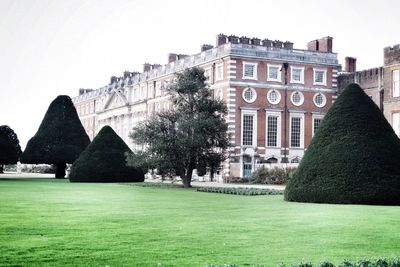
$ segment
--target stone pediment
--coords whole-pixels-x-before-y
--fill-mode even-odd
[[[103,108],[103,110],[112,109],[124,106],[128,104],[128,103],[127,99],[123,93],[118,90],[114,89],[115,90],[112,90],[105,102]]]

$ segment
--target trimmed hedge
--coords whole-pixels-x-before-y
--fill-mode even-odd
[[[289,201],[324,203],[351,204],[400,204],[400,141],[378,107],[374,103],[357,84],[351,84],[341,94],[327,113],[305,154],[297,170],[289,181],[285,191],[285,199]]]
[[[58,165],[64,173],[66,163],[72,163],[78,158],[81,153],[89,144],[90,140],[80,121],[76,110],[70,97],[65,95],[60,95],[51,103],[36,134],[28,142],[25,150],[20,158],[21,163],[36,164],[53,164]]]
[[[105,126],[100,131],[89,146],[84,150],[77,160],[73,163],[69,177],[71,182],[144,182],[144,172],[140,169],[134,168],[126,165],[126,153],[131,153],[131,151],[121,138],[115,133],[111,127]]]
[[[277,267],[337,267],[394,267],[400,267],[400,258],[396,257],[397,258],[389,259],[382,258],[367,260],[369,259],[363,259],[356,261],[351,261],[345,260],[339,264],[336,265],[328,261],[323,261],[317,264],[313,264],[309,262],[302,262],[289,265],[282,264],[278,264]],[[215,265],[211,264],[207,264],[203,267],[239,267],[240,265],[233,264]],[[247,265],[245,266],[260,267],[265,267],[271,265],[261,265],[255,264],[257,265]],[[155,266],[159,267],[163,267],[163,264],[160,263]]]
[[[282,195],[283,191],[279,190],[263,188],[244,188],[224,187],[200,187],[196,189],[198,190],[196,191],[200,192],[219,193],[226,194],[254,196],[255,195]]]

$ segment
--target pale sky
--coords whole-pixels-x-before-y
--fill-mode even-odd
[[[140,0],[0,0],[0,125],[9,125],[17,134],[23,149],[28,141],[36,132],[51,101],[60,94],[76,97],[79,88],[98,88],[106,85],[112,75],[121,76],[123,71],[141,71],[144,62],[165,64],[169,52],[189,54],[199,53],[201,44],[215,44],[215,35],[220,34],[265,38],[294,42],[294,48],[305,49],[308,41],[327,36],[333,36],[333,50],[338,54],[340,63],[344,65],[344,56],[353,56],[357,58],[357,66],[359,70],[383,65],[383,48],[400,43],[399,27],[400,23],[400,0],[331,0],[327,1],[305,0],[250,0],[242,1],[234,0],[172,1]]]

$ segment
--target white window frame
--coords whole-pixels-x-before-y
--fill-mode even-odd
[[[243,89],[242,93],[242,97],[245,102],[250,103],[254,103],[256,101],[257,97],[257,93],[255,89],[251,87],[247,87]],[[251,100],[247,100],[245,97],[245,92],[248,90],[252,90],[253,92],[253,98]]]
[[[304,84],[304,69],[306,68],[302,67],[292,66],[290,68],[290,83]],[[293,73],[295,69],[297,69],[301,70],[300,79],[300,81],[293,80]]]
[[[155,86],[156,84],[155,93],[155,97],[157,97],[161,96],[161,81],[156,81]]]
[[[283,82],[282,81],[282,80],[280,68],[282,67],[281,65],[267,64],[267,81]],[[274,67],[278,68],[277,74],[277,78],[276,79],[272,78],[271,79],[269,75],[270,73],[270,68],[271,68]]]
[[[399,138],[400,136],[400,112],[395,112],[393,113],[392,114],[392,127],[395,133]]]
[[[279,103],[281,100],[281,94],[278,90],[274,89],[270,89],[267,94],[267,99],[269,103],[274,105],[279,104]],[[273,92],[274,90],[278,95],[278,97],[276,101],[274,102],[269,99],[270,94]]]
[[[266,138],[265,141],[265,147],[274,148],[280,148],[281,146],[281,112],[278,112],[266,111],[266,121],[265,126],[266,124],[265,133]],[[268,117],[277,117],[277,146],[268,146]]]
[[[206,67],[208,68],[204,68],[204,74],[207,79],[206,73],[210,74],[209,75],[207,80],[206,78],[206,82],[209,83],[210,83],[212,78],[211,67]]]
[[[393,70],[392,73],[392,97],[399,97],[400,95],[400,70]],[[397,77],[398,77],[397,81],[394,80],[395,73],[397,73]]]
[[[224,72],[224,67],[223,63],[219,63],[221,64],[217,64],[215,68],[215,79],[216,81],[220,81],[223,80]],[[218,69],[221,68],[221,73],[219,73]]]
[[[314,93],[313,99],[314,105],[320,108],[321,108],[325,106],[327,102],[327,98],[326,97],[323,93],[319,92],[315,94]],[[319,95],[321,95],[323,99],[323,100],[322,104],[318,104],[316,101],[316,97]]]
[[[251,79],[255,80],[259,79],[256,77],[258,77],[257,73],[258,67],[258,63],[248,62],[243,62],[243,74],[242,78],[245,79]],[[253,75],[251,76],[246,76],[245,73],[245,69],[246,65],[253,66]]]
[[[248,147],[256,147],[257,145],[257,110],[242,110],[241,115],[241,133],[240,131],[241,137],[241,146]],[[248,115],[253,116],[253,129],[252,144],[250,145],[243,145],[243,127],[244,115]]]
[[[324,115],[313,114],[312,117],[312,136],[316,135],[315,134],[315,130],[314,125],[315,121],[313,120],[317,119],[320,119],[321,121],[321,123],[324,117]]]
[[[313,84],[315,85],[319,85],[326,86],[327,84],[327,71],[326,69],[314,68],[313,69]],[[316,72],[323,72],[323,81],[321,82],[317,82],[316,79]]]
[[[300,91],[296,90],[295,92],[294,90],[290,96],[291,103],[296,106],[301,106],[304,102],[304,94]],[[300,102],[299,103],[295,103],[293,100],[293,97],[296,92],[298,92],[300,94],[301,98]]]
[[[298,149],[304,149],[304,113],[290,113],[289,120],[289,148]],[[301,119],[300,124],[301,129],[300,130],[300,147],[292,147],[292,118],[294,118],[295,117],[299,118]]]

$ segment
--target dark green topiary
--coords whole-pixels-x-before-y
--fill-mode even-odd
[[[307,150],[297,170],[288,184],[285,191],[285,199],[289,201],[325,203],[380,204],[400,204],[400,141],[379,109],[357,84],[351,84],[343,92],[327,113],[320,127]]]
[[[104,126],[92,142],[82,153],[77,160],[73,163],[69,177],[71,182],[144,182],[144,174],[142,170],[132,167],[126,166],[126,153],[131,151],[121,138],[114,132],[112,128],[108,126]]]
[[[47,164],[56,164],[56,178],[61,178],[65,176],[65,171],[66,163],[73,163],[90,142],[90,140],[83,127],[80,121],[75,108],[69,96],[61,95],[56,98],[50,105],[38,130],[34,137],[30,139],[20,159],[22,163],[38,164],[42,163]]]
[[[3,165],[10,164],[16,164],[22,152],[20,147],[18,138],[16,134],[10,127],[6,125],[2,125],[1,127],[0,125],[0,173],[3,173]]]

